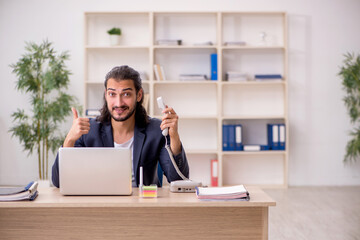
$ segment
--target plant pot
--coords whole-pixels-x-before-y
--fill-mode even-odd
[[[110,45],[115,46],[120,44],[120,35],[109,35],[110,41]]]

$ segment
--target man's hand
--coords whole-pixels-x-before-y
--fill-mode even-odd
[[[178,132],[178,116],[174,110],[173,108],[166,106],[166,107],[163,111],[164,114],[162,118],[162,122],[160,126],[161,130],[164,130],[165,128],[169,128],[170,144],[171,151],[172,151],[175,156],[181,152],[181,143],[180,138]]]
[[[84,134],[86,134],[89,132],[90,128],[90,123],[88,118],[79,118],[78,115],[77,110],[74,108],[72,108],[73,116],[73,123],[71,128],[67,135],[63,145],[63,147],[74,147],[75,142]]]

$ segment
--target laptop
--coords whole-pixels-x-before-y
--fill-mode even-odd
[[[132,195],[132,166],[131,151],[130,149],[108,148],[59,148],[59,169],[60,193],[64,195]]]

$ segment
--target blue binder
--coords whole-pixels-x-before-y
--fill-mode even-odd
[[[228,125],[228,131],[229,147],[229,151],[235,151],[235,141],[236,143],[235,134],[235,125]]]
[[[222,138],[223,142],[222,140],[223,144],[223,151],[229,151],[229,145],[228,130],[228,125],[224,125],[222,126],[223,130],[222,134],[223,140]]]
[[[267,130],[268,140],[268,144],[271,150],[280,150],[279,147],[279,128],[278,124],[267,124]]]
[[[214,53],[210,55],[211,57],[211,80],[216,80],[218,79],[217,74],[218,76],[217,59],[217,55],[218,54]]]
[[[240,124],[238,124],[234,126],[235,128],[235,150],[238,151],[242,151],[243,149],[242,132],[242,125]]]
[[[279,124],[279,150],[285,150],[286,140],[286,131],[285,124]]]

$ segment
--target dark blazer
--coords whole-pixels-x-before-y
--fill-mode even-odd
[[[165,139],[161,132],[160,125],[161,121],[159,119],[149,118],[150,121],[146,127],[141,127],[135,126],[134,133],[133,158],[133,165],[136,182],[139,186],[139,172],[140,166],[143,166],[143,177],[144,185],[158,184],[157,169],[158,161],[160,164],[168,181],[181,180],[181,178],[177,173],[171,162],[171,160],[165,147]],[[94,119],[90,119],[90,129],[89,133],[81,136],[75,143],[75,147],[114,147],[114,143],[111,123],[100,123]],[[175,160],[181,172],[187,177],[189,177],[189,168],[184,149],[182,147],[182,152],[174,157]],[[52,170],[52,178],[53,184],[57,187],[59,187],[59,172],[58,153],[57,155]]]

